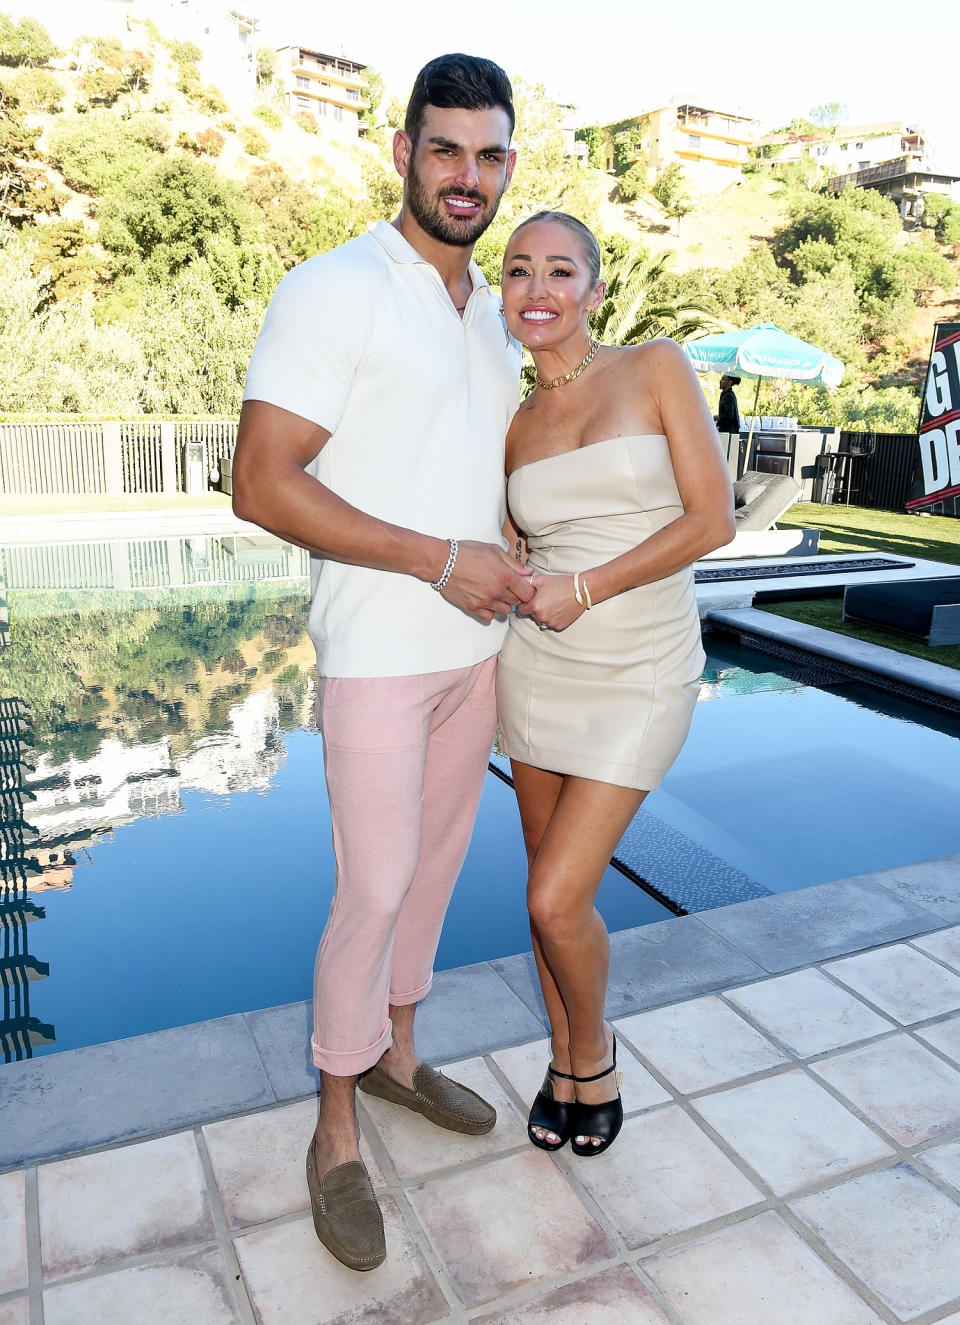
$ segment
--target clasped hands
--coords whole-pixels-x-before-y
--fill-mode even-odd
[[[529,581],[534,590],[533,597],[516,608],[518,615],[531,616],[541,628],[557,631],[564,630],[582,615],[585,609],[577,600],[574,592],[572,576],[534,573]]]

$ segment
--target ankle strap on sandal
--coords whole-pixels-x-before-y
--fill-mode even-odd
[[[593,1082],[600,1079],[604,1076],[609,1074],[615,1070],[616,1065],[615,1060],[609,1068],[590,1076],[573,1076],[572,1078],[575,1082],[583,1084]]]
[[[579,1079],[571,1074],[562,1072],[548,1065],[548,1074],[554,1077],[566,1080],[571,1080],[575,1081]]]

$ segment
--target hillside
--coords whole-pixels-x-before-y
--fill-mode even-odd
[[[777,231],[787,223],[789,192],[777,178],[753,173],[715,197],[705,199],[681,222],[679,235],[677,224],[649,193],[628,204],[618,201],[616,180],[598,174],[595,187],[602,226],[650,249],[653,254],[670,253],[672,271],[691,272],[701,268],[727,270],[742,262],[756,244],[772,245]],[[914,310],[912,325],[904,331],[900,371],[895,375],[897,384],[917,383],[925,370],[935,321],[960,320],[960,259],[954,247],[940,250],[955,272],[955,287],[948,291],[936,286]],[[916,229],[902,232],[899,242],[905,249],[929,243],[930,235]]]
[[[65,54],[42,42],[25,64],[5,53],[0,21],[0,409],[8,411],[233,413],[238,406],[244,369],[267,302],[285,270],[396,213],[401,187],[390,162],[389,132],[374,128],[366,139],[343,144],[328,138],[312,118],[286,112],[284,94],[265,67],[255,108],[241,114],[200,77],[198,49],[163,37],[152,24],[133,24],[124,40],[85,37]],[[848,369],[837,393],[778,385],[770,389],[769,409],[805,420],[898,430],[913,418],[933,321],[959,313],[957,251],[934,243],[932,232],[905,233],[891,204],[863,190],[832,199],[799,183],[751,173],[719,196],[698,200],[679,225],[649,193],[623,204],[613,177],[578,165],[567,153],[560,111],[539,86],[515,77],[518,167],[497,219],[477,245],[476,257],[489,281],[497,283],[503,244],[517,220],[545,207],[568,210],[597,226],[607,250],[621,311],[635,310],[622,327],[614,309],[608,335],[678,335],[769,320],[841,357]],[[637,323],[636,309],[652,310]]]
[[[122,124],[139,112],[155,115],[159,126],[168,131],[169,153],[183,152],[177,143],[212,130],[224,139],[218,156],[205,154],[222,176],[243,183],[251,168],[265,159],[277,164],[293,179],[322,191],[330,186],[355,201],[362,196],[361,166],[364,159],[377,153],[361,141],[349,145],[305,131],[289,115],[279,110],[279,100],[270,84],[263,87],[261,104],[281,115],[280,128],[270,126],[258,113],[238,114],[226,106],[222,112],[209,112],[177,86],[182,80],[182,64],[175,61],[167,43],[136,25],[130,36],[131,44],[146,52],[153,66],[143,89],[121,94],[113,104],[93,101],[80,85],[96,58],[88,49],[52,58],[47,67],[63,90],[63,99],[57,111],[36,110],[23,113],[24,123],[40,131],[38,145],[41,155],[34,162],[66,196],[59,215],[95,227],[95,196],[70,187],[49,159],[53,135],[64,119],[89,109],[108,109]],[[254,130],[266,139],[266,151],[254,155],[244,149],[243,130]],[[3,70],[1,83],[15,82],[15,71]]]

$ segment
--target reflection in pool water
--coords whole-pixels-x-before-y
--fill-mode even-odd
[[[10,588],[11,646],[0,650],[0,903],[6,944],[0,1042],[8,1058],[68,1048],[307,997],[316,945],[332,894],[333,866],[319,736],[313,727],[313,652],[304,632],[308,598],[300,564],[290,549],[246,548],[233,582],[186,585],[183,568],[203,561],[188,545],[165,545],[165,556],[110,549],[112,565],[153,567],[150,584],[115,591],[104,582],[77,592],[91,574],[91,556],[21,555],[12,578],[29,586],[48,573],[56,588]],[[820,691],[763,658],[713,645],[691,740],[660,791],[651,796],[630,830],[623,854],[636,873],[691,910],[958,850],[960,773],[955,734],[918,724],[913,710],[878,714],[874,697],[847,686]],[[512,791],[491,774],[438,955],[439,969],[525,950],[530,946],[523,903],[523,853]],[[662,919],[669,913],[612,868],[601,886],[600,907],[611,930]],[[230,565],[207,556],[206,572],[224,579]]]

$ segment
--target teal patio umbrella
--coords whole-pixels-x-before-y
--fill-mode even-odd
[[[707,336],[684,344],[684,349],[698,373],[712,372],[756,379],[757,385],[750,431],[751,440],[757,412],[761,379],[778,378],[833,386],[840,385],[845,365],[836,357],[768,323],[763,323],[748,329]]]

